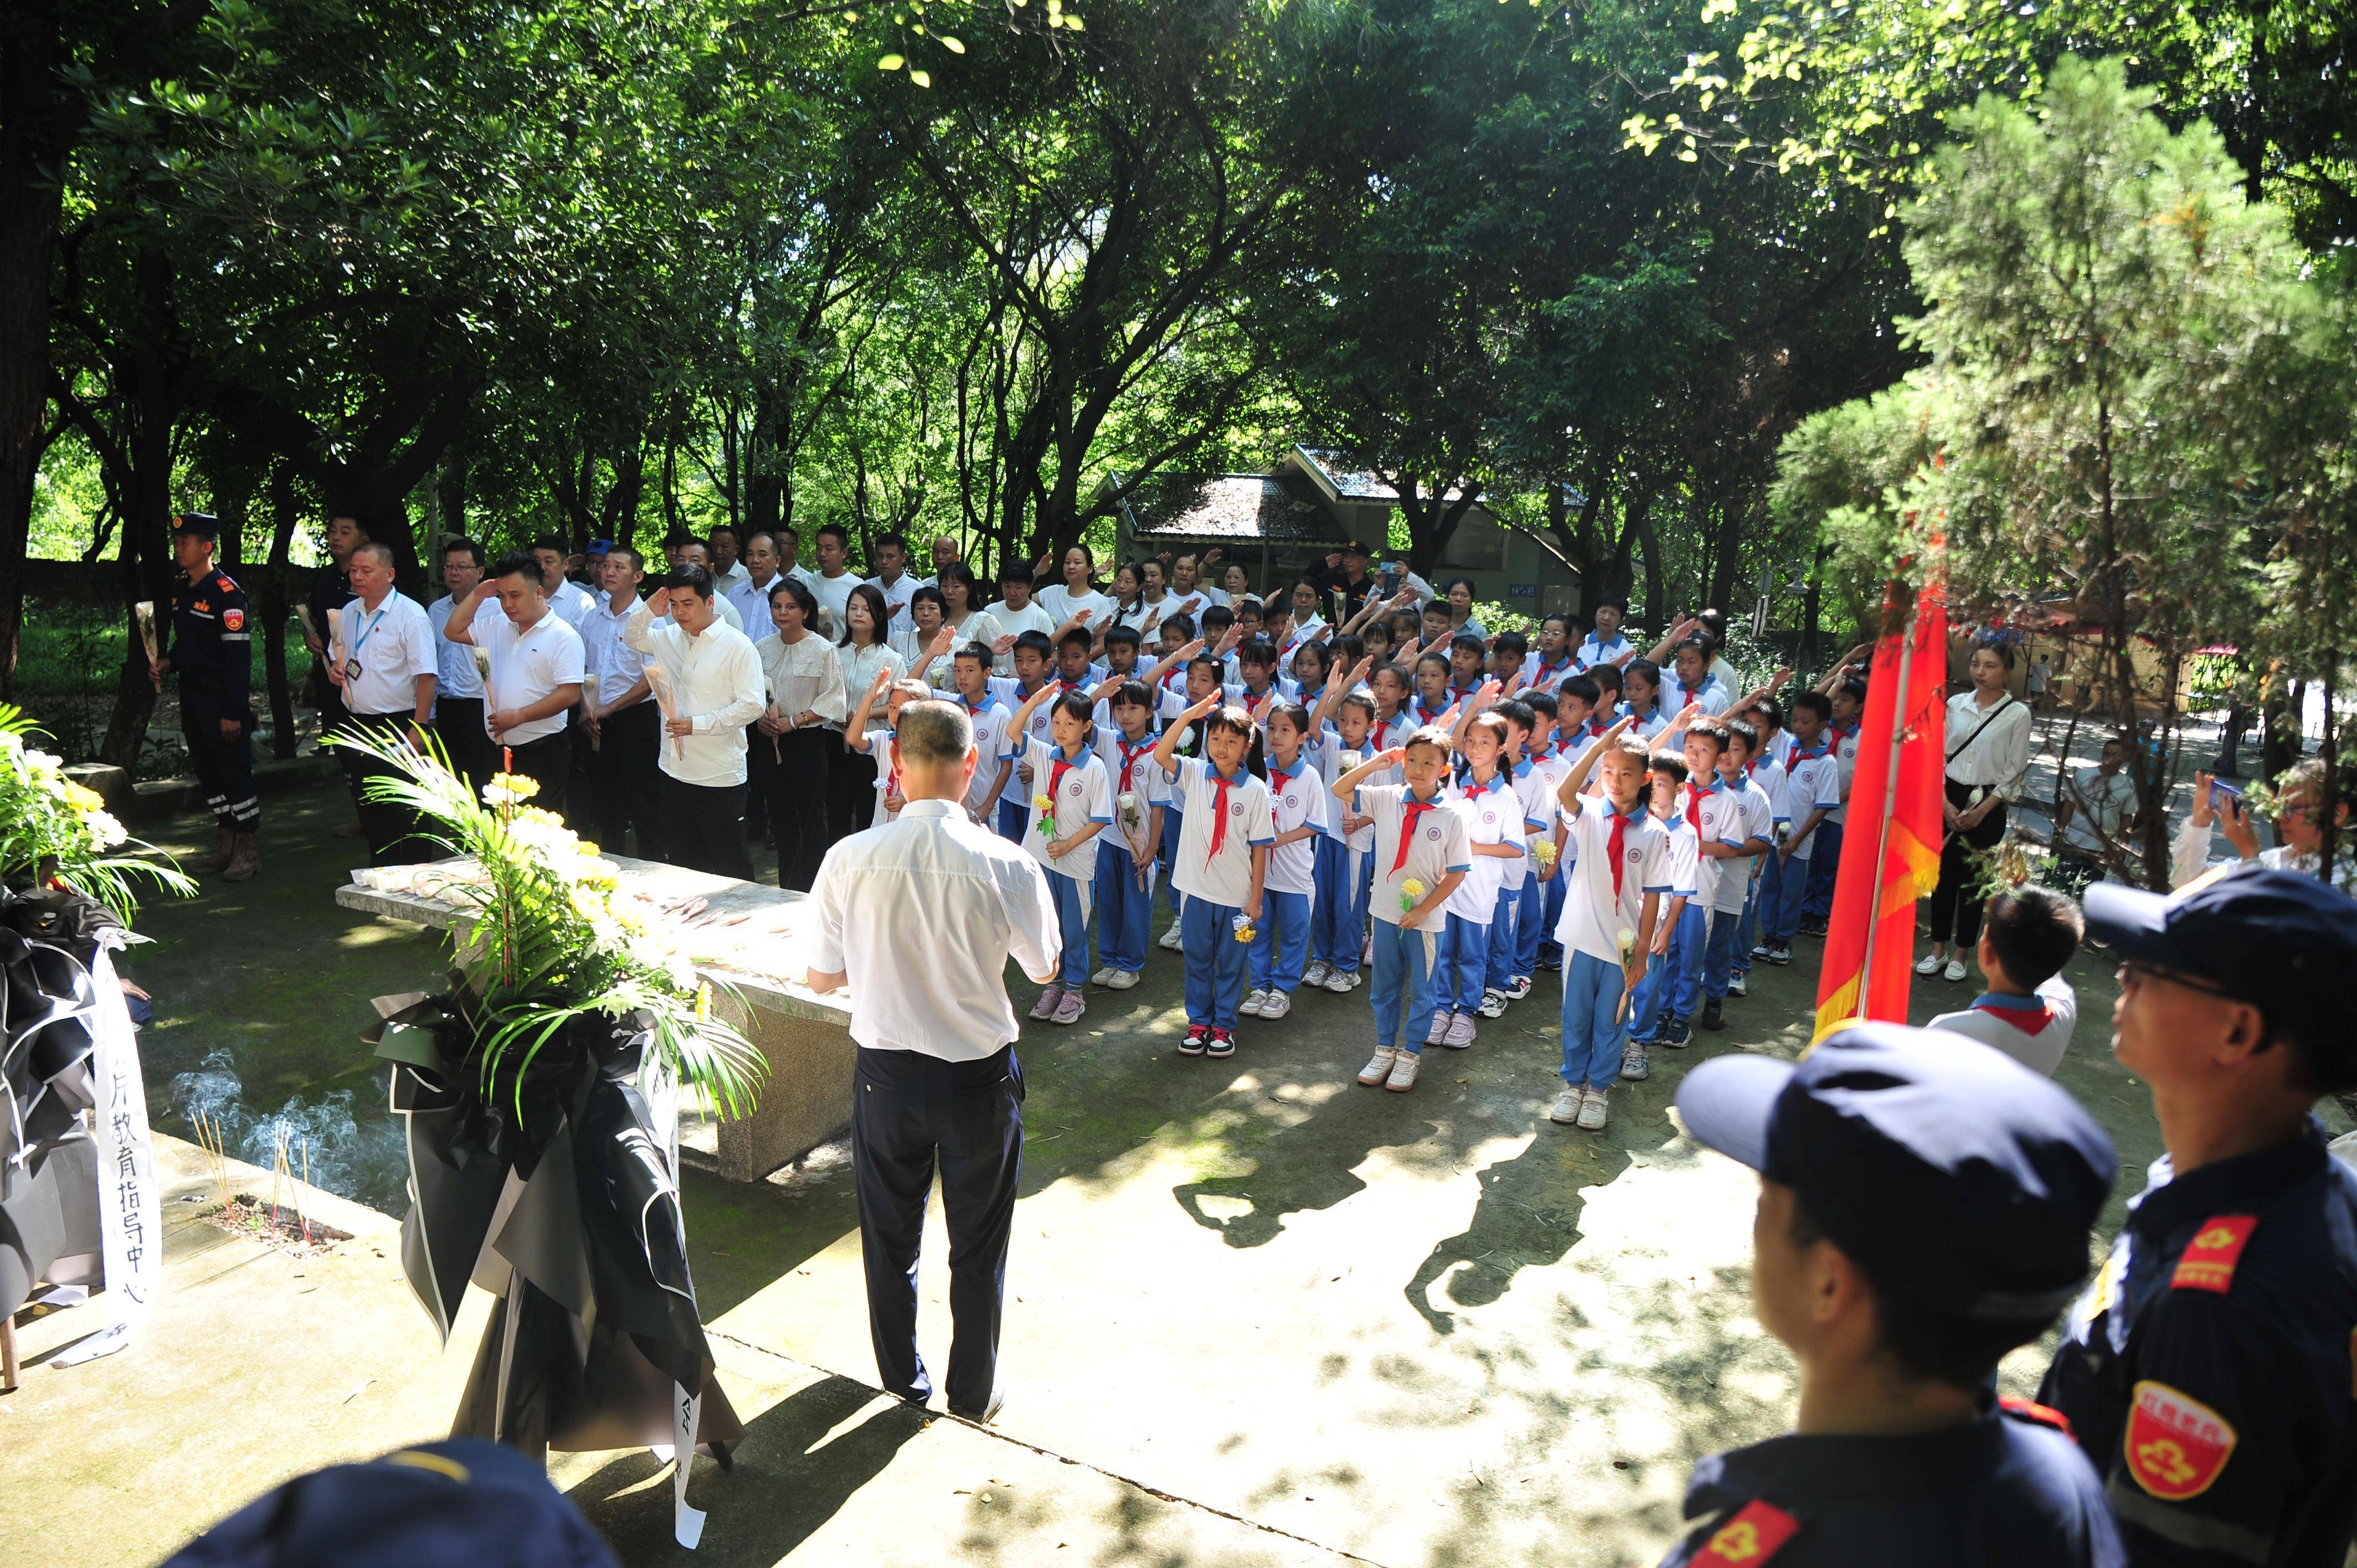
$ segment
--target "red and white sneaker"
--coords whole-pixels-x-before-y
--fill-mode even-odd
[[[1211,1031],[1205,1053],[1209,1058],[1221,1058],[1232,1057],[1235,1053],[1236,1044],[1232,1032],[1224,1028],[1214,1027]]]
[[[1211,1033],[1209,1026],[1201,1025],[1191,1025],[1178,1047],[1179,1054],[1190,1056],[1200,1056],[1205,1054]]]

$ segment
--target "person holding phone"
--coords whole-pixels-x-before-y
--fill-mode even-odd
[[[2278,843],[2260,849],[2255,815],[2260,814],[2245,801],[2242,791],[2204,772],[2196,771],[2193,809],[2172,840],[2171,887],[2184,887],[2215,866],[2240,860],[2316,877],[2322,852],[2325,768],[2322,757],[2309,757],[2280,776],[2272,805]],[[2353,843],[2345,773],[2335,813],[2340,825],[2333,883],[2343,891],[2357,894],[2357,843]],[[2223,834],[2235,854],[2214,861],[2209,854],[2210,831],[2214,823]]]

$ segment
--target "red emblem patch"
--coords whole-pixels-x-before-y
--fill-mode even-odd
[[[245,621],[245,615],[242,609],[233,607],[223,610],[222,620],[225,630],[233,631],[242,630]]]
[[[1755,1499],[1749,1502],[1716,1532],[1693,1561],[1695,1565],[1752,1565],[1769,1561],[1800,1529],[1800,1520],[1768,1503]]]
[[[2200,1289],[2223,1294],[2229,1292],[2239,1258],[2256,1225],[2256,1217],[2244,1215],[2216,1216],[2204,1221],[2182,1253],[2170,1280],[2172,1289]]]
[[[2137,1382],[2133,1391],[2130,1417],[2123,1441],[2124,1457],[2132,1477],[2148,1493],[2166,1501],[2182,1501],[2199,1495],[2213,1484],[2227,1464],[2239,1438],[2233,1427],[2214,1411],[2166,1384],[2148,1380]]]

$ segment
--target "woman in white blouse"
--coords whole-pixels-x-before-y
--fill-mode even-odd
[[[1063,553],[1061,568],[1064,583],[1039,591],[1035,596],[1038,603],[1058,627],[1083,610],[1090,612],[1089,629],[1100,635],[1110,621],[1114,607],[1113,599],[1092,586],[1093,557],[1086,544],[1075,544]]]
[[[815,596],[799,579],[780,575],[770,585],[768,604],[774,632],[755,644],[763,672],[765,708],[748,739],[749,779],[753,789],[761,792],[778,852],[778,878],[780,886],[808,892],[830,842],[826,833],[828,780],[845,748],[839,728],[848,705],[837,649],[815,629],[820,611]]]
[[[936,586],[929,585],[918,588],[909,600],[910,627],[891,640],[905,674],[939,690],[948,687],[951,660],[946,655],[935,661],[929,655],[947,620],[945,597]]]
[[[844,637],[836,650],[845,691],[868,692],[879,669],[888,668],[896,679],[905,666],[886,636],[889,615],[883,594],[874,585],[863,583],[852,590],[845,603]],[[828,832],[830,843],[870,826],[877,797],[875,753],[856,753],[847,748],[834,758],[828,783]],[[877,703],[866,728],[871,734],[886,727],[884,707]]]
[[[996,616],[980,607],[978,589],[971,571],[962,562],[943,564],[934,583],[942,596],[947,622],[954,630],[958,647],[975,642],[993,648],[1005,632]]]
[[[1159,613],[1146,598],[1146,575],[1143,565],[1134,563],[1125,563],[1116,569],[1112,585],[1114,601],[1114,624],[1129,628],[1145,635],[1149,623],[1158,623]]]
[[[1966,978],[1965,953],[1976,950],[1983,917],[1983,900],[1969,892],[1977,879],[1973,851],[1987,851],[2005,836],[2009,801],[2018,798],[2028,771],[2031,711],[2006,690],[2014,660],[2011,648],[1991,644],[1975,648],[1968,663],[1971,689],[1948,700],[1945,721],[1946,782],[1943,812],[1947,835],[1942,856],[1939,881],[1930,901],[1932,950],[1915,968],[1922,976],[1939,972],[1952,983]]]
[[[1178,612],[1187,614],[1200,622],[1203,609],[1214,605],[1224,606],[1229,602],[1224,591],[1205,582],[1202,577],[1202,564],[1192,552],[1178,554],[1171,564],[1169,596],[1176,600]]]

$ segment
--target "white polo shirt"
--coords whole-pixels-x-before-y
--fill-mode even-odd
[[[1601,641],[1592,630],[1577,648],[1574,660],[1580,671],[1584,671],[1598,664],[1615,662],[1634,651],[1633,646],[1625,635],[1618,634],[1609,641]]]
[[[1056,840],[1067,839],[1091,822],[1108,824],[1112,822],[1112,794],[1107,772],[1096,750],[1084,746],[1078,760],[1066,758],[1051,742],[1035,739],[1028,741],[1025,757],[1032,770],[1028,818],[1023,845],[1046,869],[1075,880],[1093,881],[1095,864],[1094,848],[1071,852],[1060,860],[1049,857],[1037,796],[1049,794],[1054,782],[1052,811]],[[1066,763],[1060,782],[1056,779],[1057,764]]]
[[[764,706],[764,682],[759,659],[744,635],[716,619],[693,638],[669,618],[656,625],[650,607],[641,602],[623,628],[623,641],[670,676],[673,716],[691,719],[694,733],[683,737],[662,736],[658,762],[662,772],[684,784],[711,788],[742,784],[748,777],[746,728],[759,717]]]
[[[1429,800],[1412,800],[1405,783],[1387,785],[1362,784],[1358,791],[1361,812],[1372,818],[1373,857],[1370,912],[1374,920],[1399,926],[1407,907],[1423,899],[1451,872],[1471,872],[1472,859],[1464,816],[1450,805],[1447,786],[1440,787]],[[1415,929],[1437,936],[1445,909],[1433,911]],[[1421,890],[1412,900],[1403,889],[1410,879],[1421,884]],[[1430,808],[1411,813],[1410,805]]]
[[[1557,874],[1568,877],[1565,904],[1556,930],[1556,940],[1568,952],[1582,952],[1608,963],[1621,962],[1618,935],[1622,929],[1641,937],[1641,919],[1645,895],[1669,893],[1665,862],[1666,833],[1640,800],[1624,823],[1618,879],[1609,848],[1615,813],[1609,803],[1600,800],[1586,803],[1576,817],[1564,812],[1577,863]]]
[[[1690,822],[1681,814],[1666,819],[1653,818],[1665,831],[1663,879],[1668,888],[1663,897],[1682,897],[1699,910],[1697,875],[1700,860],[1697,838]]]
[[[1818,807],[1838,807],[1841,801],[1838,761],[1827,751],[1813,756],[1796,747],[1792,754],[1787,779],[1787,804],[1796,833]],[[1795,840],[1791,859],[1806,862],[1812,858],[1817,839],[1813,831],[1805,838]]]
[[[586,681],[584,646],[579,632],[550,606],[532,626],[519,629],[495,602],[480,603],[468,630],[475,644],[490,656],[490,701],[486,705],[486,733],[495,701],[499,711],[516,711],[537,703],[563,685],[582,685]],[[561,708],[553,714],[518,725],[493,739],[508,746],[521,746],[564,730],[569,722],[570,708]]]
[[[986,696],[979,707],[968,704],[963,695],[952,693],[949,698],[967,709],[977,759],[965,802],[969,811],[979,814],[989,800],[1002,766],[1011,757],[1011,711],[995,696]],[[1008,791],[1017,787],[1010,775]],[[994,816],[997,807],[990,806]]]
[[[1169,792],[1169,778],[1151,757],[1159,735],[1151,729],[1142,740],[1131,741],[1114,725],[1101,724],[1098,728],[1098,751],[1109,775],[1115,829],[1135,848],[1143,847],[1154,807],[1167,805]],[[1134,827],[1123,818],[1119,801],[1125,793],[1131,795],[1137,822]]]
[[[1183,896],[1204,898],[1214,906],[1241,909],[1250,895],[1253,848],[1269,844],[1275,836],[1268,786],[1242,767],[1226,782],[1227,823],[1216,856],[1211,852],[1214,805],[1220,799],[1219,780],[1206,758],[1178,758],[1172,795],[1184,814],[1180,840],[1173,856],[1172,883]]]
[[[344,702],[350,712],[362,714],[414,714],[416,706],[415,679],[420,675],[438,675],[440,662],[434,628],[423,607],[396,590],[389,590],[372,612],[357,598],[344,608],[342,650],[347,668]],[[349,664],[357,660],[361,669],[357,679],[349,674]]]
[[[2059,1067],[2075,1027],[2078,1007],[2074,989],[2059,974],[2040,984],[2032,998],[1983,994],[1965,1010],[1935,1016],[1927,1026],[1966,1036],[1997,1049],[2034,1071],[2050,1078]]]
[[[824,618],[819,628],[831,641],[840,642],[844,629],[843,619],[850,594],[862,581],[856,574],[846,571],[830,579],[813,571],[804,580],[817,601]]]
[[[621,634],[630,620],[642,606],[634,594],[627,607],[619,614],[613,609],[609,596],[600,596],[580,626],[585,650],[585,669],[593,681],[596,699],[601,707],[618,702],[644,676],[644,656],[624,644]],[[651,692],[640,700],[649,700]]]
[[[550,606],[577,629],[596,602],[596,598],[578,585],[567,578],[560,581],[556,588],[547,596]]]
[[[1469,848],[1469,873],[1448,900],[1446,913],[1459,919],[1486,927],[1493,921],[1496,904],[1510,865],[1519,872],[1520,864],[1491,855],[1469,854],[1470,846],[1505,843],[1522,837],[1522,804],[1506,776],[1495,773],[1486,784],[1466,783],[1443,789],[1452,808],[1465,821]]]
[[[1310,836],[1272,849],[1265,881],[1265,891],[1313,896],[1316,891],[1315,872],[1316,843],[1336,814],[1326,809],[1333,802],[1329,789],[1305,746],[1291,774],[1281,773],[1271,759],[1268,765],[1267,787],[1270,793],[1273,833],[1283,833],[1306,824],[1315,830]]]
[[[1055,908],[1039,864],[1020,848],[973,822],[952,801],[928,800],[911,802],[895,822],[845,837],[829,848],[812,891],[806,934],[811,969],[848,976],[854,1041],[869,1049],[914,1051],[953,1062],[983,1059],[1018,1036],[1017,1020],[1005,990],[1005,967],[1011,955],[1026,974],[1044,983],[1054,976],[1061,946]],[[907,944],[911,932],[925,933],[921,983],[911,983]]]

